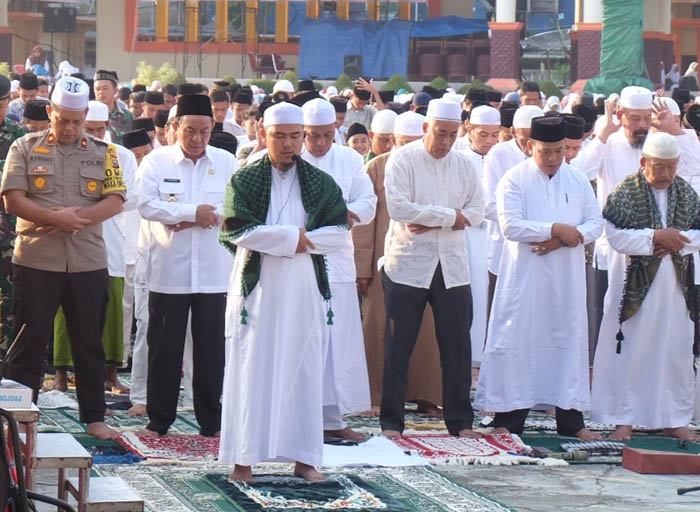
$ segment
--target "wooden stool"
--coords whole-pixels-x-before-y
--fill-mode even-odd
[[[138,494],[129,487],[125,481],[118,477],[94,477],[89,479],[89,493],[83,508],[79,509],[79,512],[144,512],[144,503]],[[77,498],[81,484],[79,478],[70,478],[66,480],[65,489],[73,496]]]
[[[32,402],[30,409],[6,409],[15,419],[19,424],[24,426],[26,434],[24,437],[23,447],[25,474],[25,486],[27,490],[35,490],[35,485],[34,467],[33,469],[31,462],[34,458],[36,453],[37,437],[37,426],[40,415],[40,409]]]

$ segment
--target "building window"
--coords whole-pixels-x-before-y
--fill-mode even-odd
[[[693,5],[692,8],[692,18],[700,18],[700,5]]]
[[[155,29],[156,9],[155,4],[147,3],[138,3],[138,40],[143,41],[155,41]]]
[[[244,38],[245,2],[228,2],[228,41],[234,41],[241,42]]]
[[[84,40],[85,46],[84,63],[84,67],[94,69],[96,65],[96,29],[90,29],[85,32]]]
[[[186,29],[187,9],[185,1],[181,2],[168,2],[168,41],[175,41],[180,42],[184,41],[185,27]]]
[[[211,0],[204,1],[198,1],[199,41],[204,42],[213,41],[216,34],[216,2]]]
[[[258,2],[257,23],[257,32],[260,36],[267,37],[275,38],[275,22],[276,4],[273,2]]]

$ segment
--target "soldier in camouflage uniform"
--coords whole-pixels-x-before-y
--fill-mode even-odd
[[[94,74],[94,85],[95,99],[107,105],[109,112],[109,122],[111,138],[114,143],[121,144],[123,133],[131,130],[131,124],[133,117],[130,111],[126,109],[121,109],[117,102],[118,84],[118,78],[115,71],[99,70]]]
[[[12,288],[10,279],[11,275],[11,260],[15,237],[15,219],[4,211],[4,204],[0,200],[0,347],[6,351],[14,337],[12,312],[13,308],[11,297]],[[26,134],[23,128],[17,123],[6,117],[7,110],[10,100],[10,81],[4,76],[0,74],[0,170],[4,169],[4,162],[10,147],[15,140]]]

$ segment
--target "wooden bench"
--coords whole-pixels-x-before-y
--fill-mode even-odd
[[[35,490],[35,479],[34,470],[31,463],[36,454],[37,434],[37,426],[40,415],[40,411],[36,405],[32,403],[30,408],[26,409],[6,409],[12,415],[18,423],[24,427],[26,433],[23,437],[23,447],[25,471],[25,485],[28,490]]]
[[[89,493],[83,508],[79,508],[79,512],[144,512],[144,503],[138,494],[129,487],[125,481],[118,477],[94,477],[89,479]],[[66,480],[65,488],[71,495],[77,499],[81,487],[81,483],[78,478],[70,478]]]

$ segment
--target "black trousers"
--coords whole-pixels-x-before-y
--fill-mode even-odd
[[[558,434],[564,436],[572,436],[577,432],[585,427],[582,412],[574,409],[567,410],[556,407],[555,411],[557,428]],[[494,428],[503,427],[507,428],[511,433],[522,434],[527,417],[530,409],[521,409],[503,413],[496,413],[492,425]]]
[[[598,338],[603,315],[604,303],[604,298],[607,291],[608,283],[608,276],[606,270],[600,270],[590,265],[586,265],[587,308],[588,316],[589,340],[589,365],[593,365],[595,353],[597,346]]]
[[[148,350],[147,409],[150,421],[147,428],[164,435],[175,420],[181,380],[184,347],[190,308],[192,316],[191,327],[193,343],[193,395],[195,415],[200,427],[200,435],[212,436],[221,429],[221,399],[224,372],[225,348],[224,332],[226,299],[226,293],[194,294],[166,294],[151,292],[149,296],[149,321],[147,335]]]
[[[104,421],[105,406],[104,393],[105,367],[105,356],[102,343],[102,335],[106,318],[106,311],[109,294],[109,281],[107,269],[80,273],[51,272],[15,265],[13,269],[13,294],[16,331],[26,325],[19,345],[13,349],[8,360],[7,377],[34,389],[36,394],[41,386],[43,375],[45,352],[53,334],[54,320],[58,307],[62,306],[65,314],[71,349],[73,355],[77,394],[81,422],[88,423]]]
[[[472,429],[473,411],[470,400],[471,372],[471,351],[470,330],[473,312],[470,285],[446,289],[440,265],[438,265],[429,289],[418,288],[393,282],[386,274],[382,272],[382,281],[385,297],[386,313],[385,348],[382,400],[380,414],[380,422],[382,430],[394,430],[402,432],[404,428],[404,414],[408,367],[417,338],[426,304],[430,302],[434,315],[436,336],[440,353],[442,372],[444,417],[449,432],[455,436],[463,429]]]

